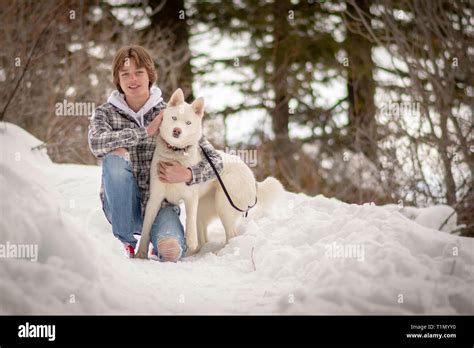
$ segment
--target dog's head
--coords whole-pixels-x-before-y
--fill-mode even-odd
[[[184,148],[191,145],[197,144],[202,134],[202,119],[204,112],[204,107],[205,103],[203,98],[201,97],[197,99],[190,105],[184,101],[184,95],[182,89],[177,89],[171,97],[164,112],[163,119],[160,128],[160,135],[165,142],[174,147],[180,148]]]

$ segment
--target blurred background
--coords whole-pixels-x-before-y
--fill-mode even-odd
[[[445,204],[456,209],[461,235],[474,236],[474,195],[472,191],[474,167],[473,117],[474,95],[474,2],[469,0],[373,0],[320,1],[300,0],[243,0],[199,1],[195,0],[91,1],[0,1],[0,120],[15,123],[42,140],[51,158],[59,163],[98,164],[88,149],[87,136],[89,117],[95,108],[105,102],[113,89],[111,67],[113,55],[120,46],[134,43],[144,46],[153,54],[158,71],[158,83],[166,101],[177,87],[183,88],[188,102],[201,95],[206,99],[205,134],[216,147],[227,151],[257,150],[257,166],[251,168],[259,180],[271,174],[282,181],[288,191],[332,197],[351,203],[395,204],[400,207]]]

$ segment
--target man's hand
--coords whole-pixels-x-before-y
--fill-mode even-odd
[[[154,135],[157,134],[158,131],[163,119],[164,109],[160,111],[159,115],[154,118],[153,120],[146,128],[147,133],[149,137]]]
[[[160,181],[167,183],[190,182],[192,179],[192,173],[190,169],[185,167],[180,164],[176,162],[158,162],[158,173]]]

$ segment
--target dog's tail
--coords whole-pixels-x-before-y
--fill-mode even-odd
[[[262,208],[265,210],[271,207],[275,202],[279,200],[285,191],[283,185],[275,178],[270,176],[263,181],[257,183],[257,197],[258,201],[256,206]]]

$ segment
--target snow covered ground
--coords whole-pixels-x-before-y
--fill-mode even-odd
[[[52,163],[43,150],[30,150],[41,142],[17,126],[7,123],[0,124],[0,314],[474,314],[474,240],[435,230],[452,211],[449,207],[435,207],[423,209],[405,208],[400,211],[397,206],[350,205],[321,196],[311,197],[287,192],[271,213],[252,212],[239,226],[240,235],[223,247],[224,233],[219,221],[210,228],[210,243],[197,255],[175,264],[144,260],[125,259],[121,244],[112,235],[111,228],[101,210],[98,196],[101,167]],[[446,231],[454,227],[455,218],[447,224]],[[22,245],[24,255],[14,255]],[[33,257],[35,247],[38,253]]]

